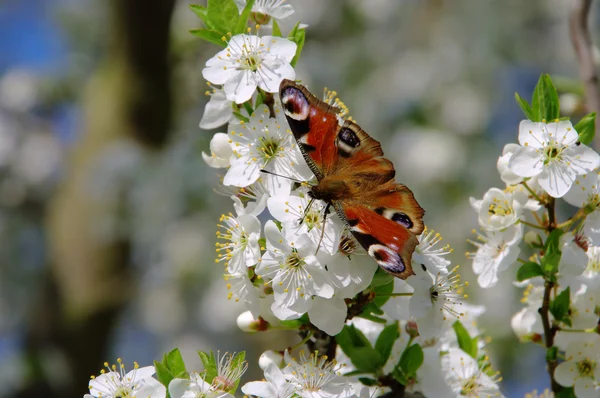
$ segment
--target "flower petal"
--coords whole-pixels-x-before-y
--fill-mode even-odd
[[[532,177],[541,173],[543,169],[543,164],[541,150],[529,147],[521,147],[513,154],[509,162],[509,169],[518,176],[525,177]]]
[[[538,183],[549,195],[555,198],[559,198],[565,195],[569,190],[573,184],[577,176],[574,170],[562,162],[550,162],[538,176]]]
[[[546,138],[543,132],[544,124],[540,122],[533,122],[529,120],[522,120],[519,126],[519,132],[518,139],[520,144],[525,147],[538,148],[542,148]]]

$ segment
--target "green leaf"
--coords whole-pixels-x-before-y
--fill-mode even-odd
[[[208,354],[201,351],[197,351],[204,366],[205,372],[205,376],[204,378],[207,383],[211,384],[213,380],[217,375],[217,366],[215,357],[212,351]]]
[[[368,386],[376,386],[378,383],[378,381],[370,378],[363,377],[359,377],[358,379],[363,385]]]
[[[245,122],[243,123],[247,123],[249,122],[249,118],[245,116],[238,112],[233,112],[234,117],[235,117],[239,120]]]
[[[542,120],[551,121],[560,118],[559,109],[560,109],[558,95],[555,87],[549,75],[547,74],[542,74],[534,90],[532,101],[532,114],[534,118],[532,121],[537,122],[541,122]]]
[[[469,355],[477,360],[477,353],[478,349],[477,344],[477,338],[471,338],[468,332],[461,322],[457,320],[453,325],[453,328],[455,332],[458,342],[460,348]]]
[[[551,274],[555,273],[558,269],[558,265],[560,261],[561,255],[560,253],[548,253],[541,259],[542,269],[545,274]]]
[[[545,254],[560,254],[561,250],[560,249],[560,239],[563,233],[562,229],[556,227],[550,234],[546,240],[544,247]]]
[[[517,280],[522,281],[538,276],[543,276],[544,274],[541,267],[538,263],[532,262],[528,262],[520,266],[517,272]]]
[[[357,370],[366,373],[374,373],[384,365],[383,359],[379,353],[374,349],[369,341],[362,332],[352,325],[349,325],[344,327],[340,333],[336,336],[336,340],[344,352],[351,360]]]
[[[272,32],[273,36],[282,37],[282,33],[275,19],[273,19],[272,22]]]
[[[558,347],[555,346],[549,347],[546,352],[546,360],[549,361],[553,361],[557,360],[558,352]]]
[[[395,322],[385,327],[379,335],[376,341],[375,345],[375,349],[381,356],[384,363],[386,363],[391,353],[394,344],[400,335],[399,326],[397,322]]]
[[[532,120],[534,118],[532,110],[531,105],[525,100],[517,93],[515,93],[515,98],[517,102],[524,114],[527,119]]]
[[[375,287],[374,291],[375,295],[373,302],[380,308],[390,299],[390,296],[393,292],[394,286],[394,282],[388,284]]]
[[[376,287],[393,283],[394,279],[394,277],[386,272],[380,267],[378,267],[370,285],[371,288],[376,288]]]
[[[554,394],[555,398],[577,398],[574,392],[574,387],[562,387],[560,391]]]
[[[245,33],[247,29],[248,22],[251,10],[256,0],[247,0],[244,8],[238,18],[237,23],[235,27],[234,34],[238,34]]]
[[[164,364],[160,362],[154,360],[154,364],[157,378],[164,386],[168,388],[169,383],[174,379],[174,376]]]
[[[239,17],[239,11],[237,6],[233,0],[208,0],[207,7],[208,8],[207,15],[214,29],[224,35],[231,33],[235,30]]]
[[[574,127],[577,132],[579,136],[579,141],[585,145],[590,145],[594,139],[595,133],[595,125],[596,113],[592,112],[582,118]]]
[[[288,39],[296,43],[297,46],[296,53],[290,64],[294,67],[296,64],[302,51],[305,41],[305,32],[304,28],[299,28],[300,22],[298,22],[291,31],[288,35]]]
[[[413,378],[416,374],[417,371],[422,364],[424,359],[424,355],[421,346],[418,344],[414,344],[407,348],[406,348],[402,354],[397,366],[401,368],[404,374],[409,378]]]
[[[227,47],[227,42],[222,39],[224,36],[218,32],[214,30],[204,29],[196,29],[194,30],[190,30],[190,33],[194,35],[203,39],[204,40],[222,47]]]
[[[206,7],[199,5],[194,4],[190,4],[189,7],[202,21],[207,28],[209,29],[213,29],[214,27],[211,23],[209,18],[208,15],[208,11]]]
[[[560,293],[555,299],[550,302],[549,310],[556,320],[560,321],[564,321],[568,314],[570,306],[570,287],[568,287]]]
[[[170,371],[173,375],[177,375],[186,372],[186,367],[180,352],[177,348],[168,353],[167,358],[168,367]]]

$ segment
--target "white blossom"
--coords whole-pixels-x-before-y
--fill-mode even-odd
[[[233,101],[227,99],[226,95],[223,88],[212,88],[212,91],[207,91],[206,94],[210,96],[210,100],[206,105],[201,119],[199,123],[199,127],[207,130],[214,129],[234,120],[233,117]]]
[[[564,196],[572,186],[577,176],[589,173],[596,169],[600,164],[600,156],[590,148],[578,141],[578,135],[570,121],[559,121],[551,123],[535,122],[525,120],[520,123],[519,130],[519,142],[522,146],[515,151],[509,163],[510,170],[517,175],[523,177],[532,177],[537,176],[538,183],[550,196],[558,198]]]
[[[217,237],[226,243],[216,242],[218,257],[217,262],[225,261],[229,273],[239,273],[246,272],[248,267],[255,265],[258,261],[260,257],[260,251],[258,243],[261,225],[259,220],[255,216],[249,215],[242,215],[235,218],[231,215],[221,215],[219,227],[223,229],[223,232],[217,230]]]
[[[273,313],[280,319],[296,319],[309,310],[313,304],[312,296],[319,296],[325,298],[332,298],[334,291],[331,280],[325,268],[320,264],[315,256],[316,246],[306,235],[302,235],[293,241],[288,241],[281,233],[273,221],[269,220],[265,226],[265,235],[267,243],[267,251],[263,256],[255,270],[256,274],[262,277],[265,282],[272,282],[275,302],[272,307]]]
[[[447,354],[442,357],[442,367],[444,371],[446,381],[455,395],[459,397],[481,398],[498,397],[503,397],[499,390],[497,382],[495,379],[487,375],[479,365],[477,361],[459,348],[450,348]]]
[[[166,395],[166,389],[159,381],[153,378],[155,371],[154,366],[148,366],[140,368],[137,363],[134,363],[134,369],[126,373],[125,367],[120,358],[117,361],[118,365],[111,366],[107,363],[104,364],[108,371],[104,371],[97,377],[93,376],[89,383],[90,394],[86,394],[84,398],[98,397],[105,398],[114,398],[136,396],[154,398],[164,398]]]
[[[233,154],[233,151],[229,142],[229,138],[227,134],[221,133],[216,133],[211,140],[210,145],[210,155],[202,151],[202,156],[204,160],[210,167],[215,168],[224,168],[229,167],[230,163],[230,159]]]
[[[230,162],[231,166],[224,178],[223,182],[225,186],[233,185],[239,187],[246,187],[254,183],[260,178],[264,179],[269,193],[273,195],[283,190],[290,190],[291,183],[290,178],[305,181],[312,177],[312,173],[306,164],[292,134],[289,129],[279,106],[275,106],[277,118],[269,118],[269,110],[265,105],[261,105],[255,110],[248,123],[229,124],[229,133],[230,141],[234,154]],[[266,174],[261,175],[262,169],[278,175]]]
[[[600,381],[600,368],[599,364],[600,358],[600,342],[597,335],[592,339],[588,338],[575,341],[569,344],[566,350],[566,361],[559,364],[556,369],[554,375],[557,382],[563,386],[567,387],[574,386],[575,394],[578,398],[593,398],[598,397],[599,391],[597,382]]]
[[[478,277],[478,282],[480,286],[486,288],[494,286],[498,280],[497,273],[505,270],[516,261],[520,253],[520,249],[518,245],[522,237],[522,229],[520,225],[516,225],[503,231],[492,232],[488,231],[483,235],[478,235],[477,241],[469,241],[478,248],[475,253],[467,253],[468,257],[473,258],[473,270]]]
[[[510,170],[509,165],[510,160],[516,150],[520,148],[519,144],[509,143],[503,149],[502,156],[500,156],[497,162],[497,168],[501,178],[507,185],[513,185],[518,184],[523,181],[523,177],[517,175]]]
[[[206,66],[202,71],[203,77],[213,84],[222,84],[227,99],[239,104],[249,100],[258,87],[267,92],[274,93],[279,90],[279,85],[283,79],[295,79],[295,72],[290,63],[295,55],[297,46],[294,42],[281,37],[267,36],[261,37],[253,35],[239,34],[230,39],[226,48],[207,61]]]
[[[192,372],[190,375],[190,380],[186,379],[174,378],[169,384],[169,393],[172,398],[235,398],[234,396],[226,392],[220,390],[213,385],[208,383],[196,372]]]
[[[251,395],[263,398],[290,398],[296,394],[296,386],[288,382],[283,373],[275,363],[270,363],[264,370],[265,381],[255,381],[247,383],[242,387],[242,391],[244,394]]]
[[[327,356],[318,356],[313,353],[308,358],[301,352],[299,361],[297,361],[286,351],[284,355],[287,365],[283,371],[284,375],[289,382],[296,386],[298,395],[303,398],[349,398],[355,393],[350,384],[348,379],[339,374],[340,368],[334,360],[330,360]]]
[[[501,190],[497,188],[490,188],[484,195],[481,201],[471,198],[471,204],[478,213],[478,220],[481,227],[488,231],[499,231],[510,227],[517,223],[523,211],[523,209],[528,200],[527,195],[519,191],[511,192]]]
[[[441,235],[432,230],[425,227],[421,235],[418,236],[419,243],[416,247],[412,257],[413,267],[422,264],[426,266],[428,270],[434,273],[439,272],[443,274],[448,274],[448,267],[452,264],[445,256],[453,252],[449,245],[439,246],[442,239]]]
[[[291,5],[287,4],[287,0],[256,0],[252,7],[251,12],[258,13],[270,16],[278,20],[284,19],[290,16],[294,13],[294,9]],[[234,0],[241,13],[246,4],[246,0]]]

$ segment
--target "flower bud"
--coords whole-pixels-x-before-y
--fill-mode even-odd
[[[248,332],[252,332],[263,331],[268,330],[270,324],[261,317],[256,320],[250,311],[246,311],[239,315],[236,322],[239,328],[243,331]]]
[[[260,356],[258,361],[260,368],[264,371],[269,364],[273,363],[278,367],[282,367],[284,363],[283,362],[284,357],[282,353],[271,350],[267,350]]]
[[[539,234],[535,231],[530,230],[526,233],[524,237],[524,241],[529,245],[533,247],[543,247],[544,245],[543,241]]]
[[[414,321],[408,321],[406,324],[405,329],[407,333],[411,338],[415,338],[419,336],[418,326],[416,322]]]

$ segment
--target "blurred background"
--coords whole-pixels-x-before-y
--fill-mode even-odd
[[[214,132],[197,128],[207,99],[201,69],[219,49],[192,36],[188,31],[201,25],[189,8],[190,0],[4,0],[0,2],[0,386],[0,397],[77,397],[86,393],[89,376],[119,355],[130,368],[134,360],[145,366],[175,346],[181,349],[190,369],[201,368],[195,350],[247,351],[251,367],[245,378],[261,378],[255,359],[266,347],[282,349],[296,340],[296,335],[274,332],[252,335],[240,333],[234,323],[243,306],[228,301],[220,266],[214,263],[215,229],[221,213],[231,211],[231,203],[212,191],[219,182],[218,170],[208,168],[201,159]],[[470,301],[489,305],[479,325],[492,339],[489,345],[492,360],[503,376],[502,389],[508,398],[548,386],[542,348],[518,343],[510,328],[510,317],[518,309],[521,292],[509,283],[517,269],[504,273],[497,288],[479,290],[464,255],[477,220],[467,198],[480,197],[490,186],[503,186],[494,165],[505,143],[516,142],[517,127],[522,115],[513,98],[515,90],[528,100],[541,72],[551,72],[562,94],[563,113],[577,117],[582,102],[576,58],[568,36],[568,2],[557,0],[510,0],[491,2],[463,0],[289,0],[296,11],[283,31],[299,20],[308,25],[306,45],[296,73],[317,94],[326,86],[337,91],[360,125],[383,144],[387,156],[396,164],[398,180],[410,186],[426,212],[426,225],[440,232],[455,249],[452,262],[463,265],[463,278],[471,281]],[[592,22],[598,18],[597,8],[592,8]]]

